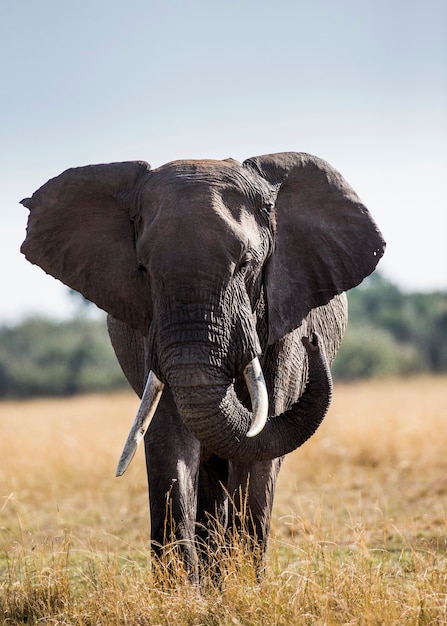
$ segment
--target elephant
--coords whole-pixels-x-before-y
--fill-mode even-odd
[[[175,160],[153,170],[144,160],[72,167],[49,181],[21,203],[29,209],[27,234],[21,248],[26,258],[106,311],[109,336],[121,368],[142,402],[116,474],[122,474],[141,438],[144,442],[150,506],[151,545],[158,556],[173,539],[180,548],[191,579],[198,580],[201,564],[207,560],[216,522],[228,534],[246,532],[263,568],[276,481],[284,456],[302,445],[318,428],[328,409],[332,396],[331,364],[339,348],[347,323],[347,291],[361,283],[375,268],[385,249],[384,239],[368,210],[339,172],[321,158],[302,152],[283,152],[250,158],[241,163],[235,160]]]

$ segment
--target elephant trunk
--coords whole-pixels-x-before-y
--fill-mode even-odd
[[[309,365],[309,377],[304,393],[290,409],[279,415],[269,418],[263,430],[253,438],[250,434],[252,419],[251,414],[241,403],[237,397],[233,383],[213,377],[209,384],[195,387],[174,385],[170,384],[176,403],[185,423],[190,430],[207,449],[222,457],[238,461],[250,462],[272,459],[288,453],[300,446],[315,432],[328,410],[332,393],[332,380],[324,349],[317,335],[313,334],[312,340],[303,339],[308,355]]]
[[[242,404],[236,392],[233,379],[223,369],[219,363],[206,357],[206,350],[198,359],[196,350],[189,353],[190,359],[185,363],[184,355],[185,347],[178,353],[178,343],[174,342],[166,352],[171,352],[164,362],[164,377],[170,388],[179,411],[186,425],[206,449],[222,457],[236,461],[249,462],[273,459],[287,454],[303,444],[317,429],[328,410],[332,393],[332,380],[324,348],[317,334],[313,334],[311,340],[303,338],[308,357],[308,381],[305,389],[299,400],[286,411],[267,420],[268,397],[258,359],[252,357],[244,372],[253,410],[253,414]],[[149,377],[142,402],[118,466],[117,475],[121,475],[128,465],[143,434],[156,407],[149,396],[157,403],[161,395],[163,384],[152,372]]]

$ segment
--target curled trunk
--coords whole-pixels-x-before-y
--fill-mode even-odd
[[[290,409],[279,415],[269,418],[263,430],[254,437],[247,437],[253,420],[250,413],[237,398],[233,384],[226,381],[217,382],[213,380],[209,385],[197,387],[170,385],[178,408],[187,426],[205,447],[222,457],[247,462],[276,458],[292,451],[303,444],[317,429],[327,412],[332,394],[332,380],[324,349],[317,335],[313,334],[312,340],[302,338],[308,354],[309,364],[308,382],[302,396]]]

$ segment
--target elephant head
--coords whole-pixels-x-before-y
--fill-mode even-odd
[[[163,385],[169,385],[184,422],[207,449],[227,458],[250,460],[278,457],[296,448],[313,432],[327,409],[328,399],[322,401],[314,391],[283,414],[271,418],[255,443],[245,436],[257,434],[265,424],[267,405],[258,358],[268,345],[275,344],[299,326],[310,311],[360,283],[374,269],[386,246],[370,214],[340,174],[320,158],[293,152],[254,157],[241,164],[236,161],[174,161],[152,171],[146,162],[128,162],[72,168],[51,180],[22,203],[30,210],[27,234],[22,250],[28,259],[79,292],[144,337],[150,379],[156,385],[144,395],[136,429],[141,429],[148,407],[148,396],[159,397]],[[255,416],[253,425],[247,400],[244,406],[236,389],[245,371]],[[310,370],[317,389],[321,359]],[[310,363],[318,348],[307,342]]]

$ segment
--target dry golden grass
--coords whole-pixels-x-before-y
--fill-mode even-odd
[[[116,464],[138,403],[135,396],[127,394],[0,404],[0,624],[170,624],[232,625],[369,624],[447,624],[447,421],[447,377],[337,384],[332,408],[320,430],[307,444],[286,459],[278,481],[266,575],[259,584],[244,546],[236,546],[225,563],[222,585],[207,584],[199,595],[189,584],[173,556],[169,576],[161,567],[149,566],[147,490],[142,449],[123,478],[113,478]]]

